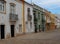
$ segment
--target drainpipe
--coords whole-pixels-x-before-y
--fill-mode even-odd
[[[24,10],[24,0],[22,0],[22,32],[25,33],[25,21]]]

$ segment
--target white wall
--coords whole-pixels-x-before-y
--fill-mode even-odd
[[[19,3],[14,0],[6,0],[6,14],[0,13],[0,25],[3,24],[5,25],[5,37],[6,39],[7,35],[8,37],[11,32],[10,26],[11,24],[9,21],[10,8],[10,3],[12,3],[16,4],[16,14],[18,14],[18,20],[15,24],[15,37],[17,33],[21,33],[19,31],[19,25],[22,24],[22,3],[21,2]]]
[[[30,5],[26,3],[25,4],[25,22],[28,22],[28,24],[24,23],[26,24],[26,33],[30,32],[34,32],[34,21],[33,17],[34,19],[33,14],[33,7]],[[30,27],[30,23],[27,19],[27,8],[30,8],[32,17],[32,28]]]
[[[56,19],[55,25],[57,25],[57,28],[60,28],[60,20]]]

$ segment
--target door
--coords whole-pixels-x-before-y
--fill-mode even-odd
[[[14,37],[14,25],[11,25],[11,37]]]
[[[39,24],[39,33],[40,32],[41,32],[40,28],[41,29]]]
[[[35,24],[35,34],[37,31],[37,26]]]
[[[22,33],[22,25],[19,25],[19,32]]]
[[[1,39],[4,39],[5,38],[4,33],[5,35],[5,30],[4,32],[5,26],[3,25],[0,26],[1,28],[0,27],[1,33]]]
[[[51,24],[47,23],[47,30],[50,30],[50,25]]]

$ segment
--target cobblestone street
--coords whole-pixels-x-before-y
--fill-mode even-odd
[[[5,40],[0,40],[0,44],[60,44],[60,30],[54,30],[56,31],[45,32],[35,33],[22,35],[22,36],[12,38]]]

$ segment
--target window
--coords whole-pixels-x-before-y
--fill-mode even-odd
[[[27,8],[27,17],[28,21],[31,21],[32,20],[32,16],[30,12],[30,8]]]
[[[28,12],[30,12],[30,8],[28,8]]]
[[[38,19],[40,19],[40,12],[38,12]]]
[[[22,24],[20,24],[19,27],[19,32],[22,32]]]
[[[4,1],[2,1],[4,2],[0,1],[0,12],[5,12],[5,8],[6,6]]]
[[[28,8],[27,11],[28,15],[30,15],[30,8]]]
[[[15,4],[14,3],[10,3],[10,13],[14,14],[15,12]]]
[[[30,26],[32,29],[32,22],[30,22]]]
[[[28,30],[28,22],[26,20],[26,27]]]

